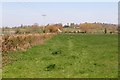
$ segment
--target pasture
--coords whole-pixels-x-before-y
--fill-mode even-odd
[[[60,35],[56,35],[50,39],[46,41],[45,42],[44,44],[40,45],[34,46],[26,51],[25,52],[19,51],[7,53],[6,55],[9,56],[10,63],[3,67],[3,78],[117,78],[118,74],[118,35],[116,34],[58,34]]]

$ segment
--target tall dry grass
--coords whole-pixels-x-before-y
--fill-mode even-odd
[[[25,51],[29,48],[36,45],[42,44],[44,41],[45,40],[50,38],[54,35],[56,34],[54,33],[48,33],[40,34],[34,33],[36,34],[20,34],[16,35],[18,34],[14,35],[8,35],[10,36],[5,35],[7,36],[2,36],[2,40],[1,38],[0,40],[2,43],[2,45],[0,47],[1,47],[1,51],[4,53],[5,51],[5,53],[11,51],[15,51],[20,50]]]
[[[34,33],[36,34],[20,34],[16,35],[18,34],[11,35],[7,36],[9,35],[4,36],[0,36],[0,40],[1,44],[0,47],[2,54],[2,66],[4,66],[10,63],[12,63],[10,62],[15,60],[11,60],[11,59],[7,54],[9,53],[7,52],[20,51],[18,50],[22,51],[26,51],[27,49],[32,47],[33,46],[43,44],[45,40],[49,39],[55,35],[57,34],[55,33],[48,33],[40,34]]]

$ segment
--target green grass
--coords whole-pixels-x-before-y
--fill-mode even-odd
[[[46,41],[44,45],[36,46],[33,47],[25,52],[20,52],[10,53],[9,55],[14,61],[10,64],[6,65],[8,66],[3,67],[3,78],[48,78],[116,78],[118,75],[118,40],[117,35],[108,35],[98,34],[94,35],[90,34],[60,34],[47,41]]]

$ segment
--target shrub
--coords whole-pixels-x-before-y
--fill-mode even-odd
[[[48,34],[22,34],[16,35],[2,36],[2,52],[6,52],[19,50],[23,50],[24,51],[32,46],[42,44],[44,40],[51,38],[54,34],[55,36],[55,34],[50,33]]]

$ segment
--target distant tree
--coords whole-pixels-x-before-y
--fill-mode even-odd
[[[15,33],[16,34],[20,34],[21,33],[19,29],[17,29]]]
[[[69,26],[69,23],[67,23],[67,26]]]
[[[43,33],[45,33],[45,30],[43,30]]]
[[[64,28],[68,28],[69,26],[68,25],[64,25]]]
[[[20,27],[21,27],[22,29],[23,25],[22,23]]]
[[[34,23],[33,25],[34,27],[38,27],[40,25],[38,23]]]
[[[10,28],[7,26],[3,28],[8,29]]]
[[[70,23],[70,27],[74,27],[76,25],[74,23]]]
[[[104,33],[106,34],[107,33],[107,29],[105,27]]]

